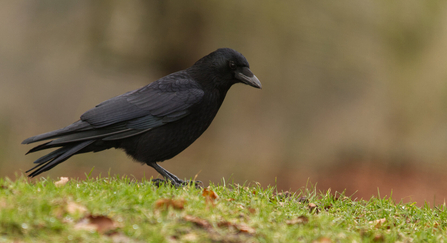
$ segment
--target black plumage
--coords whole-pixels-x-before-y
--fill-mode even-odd
[[[45,140],[54,139],[33,148],[27,153],[34,152],[50,148],[59,148],[34,161],[37,165],[28,171],[31,178],[52,168],[76,154],[91,152],[96,152],[111,148],[121,148],[136,160],[152,167],[166,179],[175,185],[183,184],[184,182],[171,173],[161,167],[156,163],[172,158],[192,144],[208,127],[217,113],[230,87],[236,83],[243,83],[261,89],[261,84],[249,68],[249,64],[243,55],[233,49],[221,48],[200,59],[190,68],[170,74],[141,88],[110,99],[85,112],[78,121],[64,128],[25,139],[21,144],[27,144]]]

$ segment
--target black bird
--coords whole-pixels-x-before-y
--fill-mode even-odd
[[[27,144],[50,139],[54,139],[33,148],[26,154],[46,149],[58,147],[59,148],[36,160],[36,166],[27,171],[29,177],[34,177],[54,167],[76,154],[91,152],[97,152],[111,148],[120,148],[137,161],[144,163],[152,167],[168,181],[177,186],[186,183],[173,174],[164,169],[156,163],[172,158],[181,152],[194,142],[208,127],[217,113],[230,87],[236,83],[243,83],[256,88],[261,88],[261,84],[257,77],[250,71],[249,64],[244,56],[235,50],[228,48],[221,48],[200,59],[192,66],[184,70],[170,74],[141,88],[110,99],[103,102],[83,114],[78,121],[64,128],[25,139],[21,144]]]

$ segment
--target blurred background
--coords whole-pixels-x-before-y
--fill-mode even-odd
[[[211,127],[188,149],[162,166],[182,178],[190,178],[197,174],[200,181],[218,183],[224,180],[240,183],[257,181],[263,186],[275,185],[284,190],[297,190],[310,183],[316,184],[319,190],[345,191],[355,197],[369,199],[372,195],[391,196],[398,201],[438,204],[443,203],[447,193],[447,3],[441,0],[359,1],[279,1],[256,0],[238,1],[120,1],[116,0],[90,1],[1,1],[0,6],[0,176],[14,178],[30,168],[33,161],[46,152],[23,156],[33,146],[20,144],[25,138],[63,127],[79,119],[81,114],[104,100],[145,85],[169,73],[189,67],[198,59],[220,47],[230,47],[244,54],[263,86],[262,91],[243,85],[233,86]],[[121,151],[110,150],[99,153],[75,156],[42,176],[55,178],[64,176],[84,178],[94,167],[92,175],[126,175],[137,178],[158,176],[152,168],[134,162]]]

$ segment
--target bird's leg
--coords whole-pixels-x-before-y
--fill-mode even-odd
[[[153,168],[167,180],[168,180],[173,184],[176,186],[183,185],[183,181],[171,173],[166,170],[156,163],[152,163],[148,165],[152,167],[154,167]]]
[[[176,182],[182,185],[192,185],[194,183],[196,188],[202,188],[203,182],[198,180],[196,181],[191,180],[187,181],[184,181],[180,179],[173,174],[166,170],[164,171],[167,173],[175,179],[176,179]]]
[[[169,174],[177,183],[182,184],[184,183],[184,181],[180,179],[176,176],[165,169],[163,168],[167,174]]]
[[[193,181],[184,181],[180,179],[176,176],[165,169],[156,163],[150,164],[151,168],[152,167],[164,177],[165,179],[170,181],[173,185],[178,186],[192,185]],[[198,188],[202,188],[200,184],[204,184],[200,181],[194,181],[195,187]],[[161,184],[161,180],[159,179],[155,181],[155,183],[157,186]]]
[[[166,170],[164,171],[167,173],[175,179],[177,180],[175,181],[181,185],[193,185],[194,182],[195,187],[198,188],[202,188],[203,182],[198,180],[196,181],[191,180],[185,181],[182,180],[177,177],[173,174]]]

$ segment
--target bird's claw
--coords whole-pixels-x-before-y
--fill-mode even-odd
[[[195,187],[195,188],[199,189],[203,188],[203,182],[198,180],[198,181],[189,180],[187,181],[180,180],[175,182],[171,181],[164,180],[159,178],[155,179],[152,179],[151,181],[155,186],[159,187],[163,185],[171,185],[177,187],[190,186],[194,185]]]
[[[154,179],[151,180],[151,181],[156,187],[160,187],[162,185],[166,184],[166,181],[162,179],[158,178]]]
[[[188,181],[182,181],[181,185],[186,186],[193,186],[194,184],[195,188],[199,189],[203,188],[203,182],[198,180],[196,181],[190,180]]]

